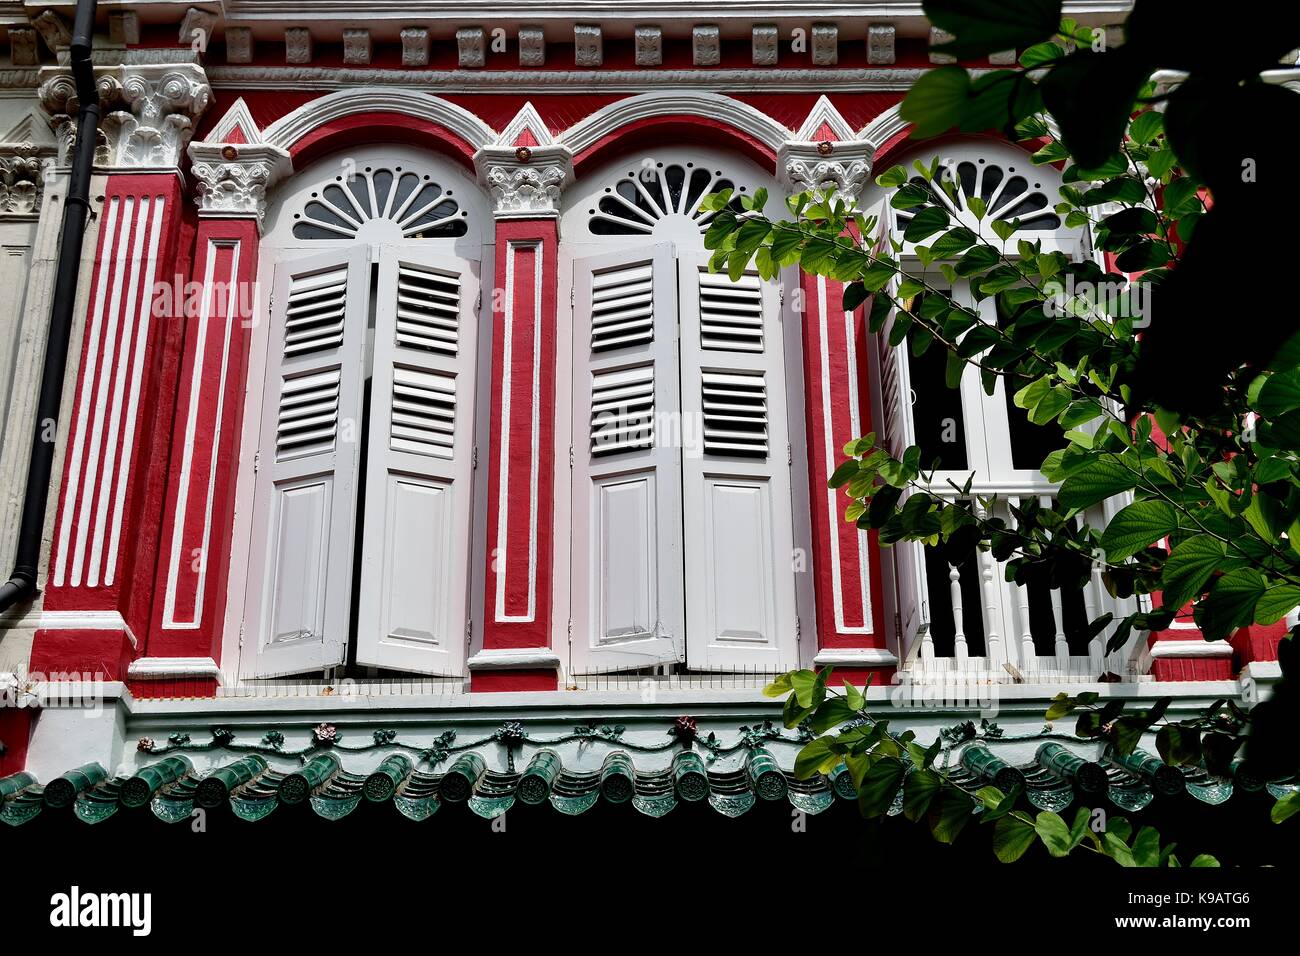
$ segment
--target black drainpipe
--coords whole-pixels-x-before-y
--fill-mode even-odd
[[[78,104],[76,145],[64,211],[48,335],[14,569],[9,580],[0,587],[0,612],[36,595],[38,570],[71,328],[73,320],[85,226],[89,211],[89,190],[95,155],[100,108],[91,59],[97,0],[77,0],[69,63],[76,87]],[[54,426],[47,435],[46,424]]]

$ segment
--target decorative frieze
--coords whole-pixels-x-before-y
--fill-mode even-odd
[[[39,64],[39,52],[37,46],[37,37],[35,29],[11,27],[8,32],[10,46],[11,60],[14,66],[33,66]]]
[[[813,64],[817,66],[828,66],[835,65],[838,60],[838,28],[835,24],[821,23],[813,24],[811,38],[811,54]]]
[[[1015,49],[1011,50],[996,52],[989,55],[988,59],[990,64],[996,66],[1014,66],[1017,62],[1017,55]]]
[[[227,62],[239,64],[251,63],[253,59],[253,47],[254,43],[251,29],[244,27],[228,27],[225,32],[225,45]]]
[[[140,42],[139,14],[134,11],[124,11],[122,12],[110,12],[109,17],[109,32],[110,42],[123,45],[134,45]]]
[[[593,25],[575,25],[574,29],[575,45],[575,65],[579,67],[600,67],[603,62],[603,43],[601,27]]]
[[[371,61],[372,52],[370,31],[366,29],[355,28],[342,30],[343,44],[343,60],[346,65],[368,65]]]
[[[635,61],[637,66],[657,66],[662,64],[662,30],[657,26],[637,26],[635,30]]]
[[[402,47],[402,65],[408,67],[426,66],[429,61],[430,39],[428,30],[424,28],[406,28],[401,31],[400,36]]]
[[[195,179],[194,200],[202,217],[224,217],[255,218],[260,228],[264,220],[267,206],[267,190],[291,171],[291,162],[286,150],[266,144],[236,144],[190,143],[188,150],[192,162],[191,173]]]
[[[286,28],[284,35],[285,41],[285,55],[286,63],[293,64],[307,64],[311,62],[313,45],[310,32],[307,28],[299,27]]]
[[[456,31],[456,38],[458,53],[458,63],[461,68],[480,68],[486,65],[486,34],[482,28],[464,28]]]
[[[210,11],[198,8],[191,7],[187,11],[181,23],[178,40],[183,45],[190,46],[194,49],[201,52],[206,50],[211,41],[217,21],[217,15]]]
[[[695,66],[716,66],[720,64],[720,31],[716,25],[694,26],[692,33],[693,62]]]
[[[868,27],[867,44],[868,63],[874,65],[887,65],[895,63],[896,59],[895,47],[896,41],[896,28],[891,24],[873,24]]]
[[[935,47],[955,39],[953,35],[936,27],[932,27],[930,31],[930,38],[929,43],[930,47],[929,60],[932,64],[951,64],[956,62],[955,58],[946,54],[933,52]]]
[[[47,47],[53,51],[67,50],[71,44],[71,29],[63,17],[51,10],[46,10],[32,19],[32,24],[40,33]]]
[[[519,65],[529,67],[539,67],[544,65],[546,52],[544,32],[541,27],[521,27],[518,32],[519,60]]]
[[[757,25],[752,28],[752,63],[756,66],[774,66],[778,63],[779,55],[779,33],[777,25]]]

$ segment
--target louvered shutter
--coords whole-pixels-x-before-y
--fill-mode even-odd
[[[467,608],[470,531],[478,290],[477,263],[407,247],[382,247],[379,256],[358,623],[357,658],[359,664],[440,675],[459,675],[463,670]]]
[[[889,337],[895,317],[891,315],[876,340],[881,400],[881,441],[887,452],[899,458],[915,441],[912,414],[912,394],[905,343],[895,347],[889,346]],[[900,542],[892,545],[896,600],[899,658],[905,662],[918,638],[930,626],[924,554],[924,546],[919,542]],[[886,244],[883,232],[876,249],[883,252]],[[870,309],[870,301],[861,308]]]
[[[573,589],[572,667],[576,673],[622,670],[681,660],[684,650],[682,594],[680,444],[663,431],[678,419],[677,294],[672,246],[656,245],[583,259],[574,262]]]
[[[366,248],[333,252],[278,264],[275,269],[257,471],[254,491],[250,586],[245,619],[244,674],[265,677],[308,671],[338,664],[345,660],[348,636],[362,391],[361,380],[368,293]]]
[[[707,254],[682,252],[678,260],[681,309],[681,375],[684,431],[688,439],[683,468],[688,660],[692,668],[775,672],[798,666],[789,434],[786,414],[783,335],[778,286],[748,272],[734,283],[725,275],[709,275]]]

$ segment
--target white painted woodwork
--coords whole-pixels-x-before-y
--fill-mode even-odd
[[[253,506],[254,536],[245,624],[245,676],[270,677],[332,666],[345,660],[348,637],[362,397],[362,361],[369,287],[365,246],[279,262],[275,267],[270,335]]]
[[[446,676],[460,675],[463,668],[468,603],[468,566],[474,422],[474,373],[478,291],[477,263],[413,246],[380,246],[379,253],[357,638],[358,664]]]
[[[572,606],[572,664],[575,674],[630,669],[683,660],[685,623],[682,599],[681,445],[656,430],[679,407],[676,276],[672,245],[661,243],[574,260],[574,296]]]
[[[708,275],[708,254],[682,251],[678,253],[683,434],[698,433],[699,441],[688,443],[682,462],[688,660],[692,669],[777,671],[797,666],[795,637],[798,625],[794,588],[794,555],[790,471],[790,451],[783,370],[785,361],[779,287],[748,273],[729,288],[718,283],[727,276]],[[760,323],[731,325],[740,335],[717,335],[721,296],[735,305],[725,314]]]

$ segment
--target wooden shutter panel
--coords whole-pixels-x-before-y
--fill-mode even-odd
[[[266,376],[254,496],[250,585],[245,617],[245,655],[241,668],[247,676],[267,677],[313,670],[338,664],[345,660],[348,635],[361,405],[362,352],[367,314],[367,250],[361,247],[280,263],[275,267]]]
[[[905,343],[895,347],[889,346],[889,337],[895,317],[891,316],[876,339],[881,399],[881,441],[885,449],[899,459],[907,448],[915,443],[912,415],[912,394]],[[921,543],[900,541],[892,545],[898,624],[899,659],[906,662],[916,642],[929,626],[929,615],[924,547]]]
[[[380,251],[368,445],[357,647],[358,664],[450,676],[462,674],[466,636],[472,476],[478,284],[475,262],[408,248],[383,247]]]
[[[680,443],[657,432],[661,422],[675,420],[680,407],[677,371],[677,293],[672,246],[660,244],[578,260],[574,264],[574,403],[572,668],[576,674],[628,669],[682,660],[683,648]]]
[[[793,508],[790,484],[790,449],[785,397],[784,348],[778,285],[747,273],[733,284],[725,275],[709,275],[706,254],[681,252],[679,259],[681,310],[681,371],[684,431],[689,434],[695,422],[703,432],[687,447],[683,467],[688,662],[692,668],[775,672],[797,666],[797,616],[794,588]]]

